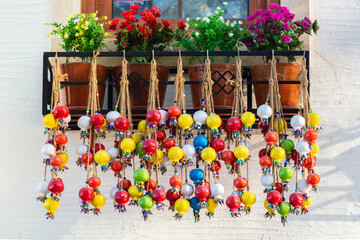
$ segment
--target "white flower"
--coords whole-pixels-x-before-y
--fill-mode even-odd
[[[86,21],[85,24],[87,27],[89,25],[89,21]]]
[[[221,6],[220,8],[219,6],[215,9],[220,10],[221,10]]]
[[[225,7],[228,3],[227,2],[223,2],[223,4]]]
[[[231,25],[230,24],[230,20],[227,20],[226,23],[227,26]]]
[[[217,11],[216,9],[215,14],[218,14],[218,10]]]
[[[239,26],[240,25],[243,23],[240,19],[238,22]]]
[[[195,32],[195,36],[199,37],[198,36],[201,34],[199,32]]]
[[[79,19],[75,19],[74,22],[74,23],[78,23],[79,21]]]
[[[233,27],[235,26],[236,22],[237,21],[232,21],[234,22],[231,22],[230,26]]]
[[[186,21],[189,21],[191,19],[188,17],[187,16]]]
[[[231,31],[229,34],[229,37],[233,37],[234,35]]]
[[[189,30],[188,29],[188,27],[185,27],[185,31]]]
[[[219,19],[222,21],[224,21],[224,19],[221,15]]]
[[[198,21],[202,18],[199,17],[197,17],[196,20]]]
[[[210,22],[210,19],[207,17],[205,17],[202,19],[208,23]]]

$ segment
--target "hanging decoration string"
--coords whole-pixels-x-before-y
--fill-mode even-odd
[[[205,61],[204,73],[201,88],[201,106],[204,108],[208,115],[210,115],[210,113],[214,113],[214,104],[212,92],[212,88],[213,82],[211,76],[211,62],[207,52],[207,57]]]
[[[177,67],[177,73],[175,77],[175,91],[174,102],[184,113],[186,112],[185,99],[185,92],[184,87],[185,79],[183,73],[184,73],[183,68],[183,66],[181,54],[181,50],[179,50],[179,55]]]
[[[131,105],[129,91],[129,83],[127,70],[128,62],[125,57],[125,51],[124,51],[122,63],[122,74],[120,84],[120,89],[119,94],[115,108],[115,109],[119,108],[120,114],[128,119],[130,123],[130,131],[132,134],[133,130],[132,117],[131,109]]]
[[[157,63],[154,57],[154,50],[153,53],[153,57],[151,63],[150,82],[149,90],[149,94],[147,108],[148,111],[156,108],[156,102],[158,107],[160,110],[160,101],[158,91],[158,85],[159,81],[157,77]]]

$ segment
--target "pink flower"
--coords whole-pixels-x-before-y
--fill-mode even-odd
[[[305,30],[309,29],[309,24],[307,22],[303,21],[302,23],[302,27],[303,26]]]
[[[291,42],[291,38],[287,35],[286,34],[281,38],[281,42],[286,43],[290,43]]]
[[[264,41],[266,39],[266,35],[264,34],[260,34],[257,36],[257,40],[260,41]]]
[[[304,20],[309,24],[311,24],[312,23],[310,19],[306,17],[304,17]]]
[[[289,9],[288,8],[284,6],[280,6],[278,10],[280,11],[278,12],[285,13],[289,12]]]
[[[250,30],[254,30],[255,24],[251,24],[248,29]]]
[[[270,5],[269,8],[270,9],[272,10],[277,8],[280,6],[278,4],[274,3]]]
[[[284,31],[285,30],[287,30],[291,27],[286,23],[284,23],[282,27]]]
[[[250,21],[256,18],[257,17],[253,14],[254,15],[249,15],[246,19],[246,21]]]
[[[253,46],[252,45],[252,40],[248,38],[245,38],[243,41],[244,45],[247,47]]]

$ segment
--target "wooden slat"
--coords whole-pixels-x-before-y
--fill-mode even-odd
[[[86,14],[90,13],[95,12],[95,0],[82,0],[81,3],[81,12]]]

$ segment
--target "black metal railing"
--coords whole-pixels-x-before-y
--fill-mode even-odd
[[[232,57],[241,56],[272,56],[273,53],[276,56],[304,56],[306,59],[309,83],[309,91],[310,93],[309,56],[309,51],[223,51],[181,51],[182,57],[215,56],[228,56]],[[43,57],[43,85],[42,108],[42,112],[44,115],[50,112],[52,80],[53,79],[52,66],[50,60],[51,57],[55,57],[56,52],[44,52]],[[243,69],[243,83],[247,94],[247,110],[255,113],[257,108],[253,108],[252,87],[253,84],[268,84],[268,81],[252,81],[250,68],[245,66]],[[108,91],[107,97],[108,107],[100,111],[104,114],[114,109],[113,89],[119,89],[115,82],[120,76],[113,76],[112,68],[109,68],[108,77],[106,82],[99,82],[98,85],[105,85]],[[128,77],[130,81],[129,87],[131,94],[137,94],[140,89],[149,83],[140,75],[136,72],[129,72]],[[151,57],[153,53],[155,57],[178,57],[180,52],[174,51],[165,51],[161,52],[126,52],[124,56],[129,57],[143,56],[141,57]],[[225,85],[220,85],[218,82],[223,79],[225,74],[231,74],[233,79],[235,79],[235,73],[227,72],[222,74],[216,71],[212,73],[215,89],[213,91],[215,95],[222,91],[229,95],[233,90],[233,86],[230,91],[225,89]],[[80,57],[93,57],[93,52],[57,52],[59,58]],[[124,52],[100,52],[99,57],[122,57]],[[90,82],[75,82],[61,82],[61,86],[70,85],[88,85]],[[134,109],[131,113],[139,115],[145,115],[147,109]],[[215,109],[217,114],[230,114],[232,109]],[[71,115],[80,115],[85,114],[85,109],[83,110],[70,110]],[[298,112],[298,109],[284,109],[284,114],[293,114]],[[279,81],[279,84],[300,84],[300,81]],[[186,81],[185,84],[201,84],[201,81]],[[159,82],[159,84],[173,85],[175,81]],[[170,73],[176,73],[176,67],[170,68]],[[186,109],[190,113],[194,113],[197,109]],[[218,79],[214,79],[215,74],[219,76]],[[184,66],[184,72],[187,73],[187,68]],[[131,89],[135,86],[136,90]]]

